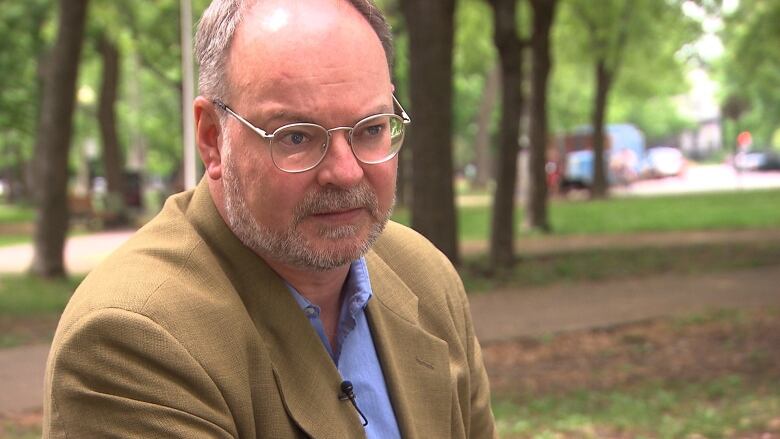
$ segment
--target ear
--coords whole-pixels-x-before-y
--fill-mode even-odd
[[[221,160],[220,139],[222,132],[217,109],[213,103],[202,96],[198,96],[194,102],[194,113],[196,128],[196,138],[199,152],[207,174],[213,180],[219,180],[221,177]]]

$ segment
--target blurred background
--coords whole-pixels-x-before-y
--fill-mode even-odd
[[[397,97],[413,119],[399,162],[398,204],[393,218],[422,232],[457,265],[467,287],[493,388],[495,412],[502,437],[538,438],[729,437],[780,438],[780,149],[780,0],[376,0],[393,26],[396,50],[392,71]],[[97,0],[31,0],[0,3],[0,320],[0,438],[40,437],[41,382],[48,345],[66,300],[87,272],[159,211],[167,196],[192,187],[203,173],[195,154],[191,110],[196,72],[191,50],[194,27],[208,0],[148,0],[132,2]]]

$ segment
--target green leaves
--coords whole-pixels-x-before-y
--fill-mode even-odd
[[[747,129],[753,132],[754,144],[759,147],[770,145],[773,134],[780,126],[780,67],[780,29],[777,25],[780,21],[780,2],[767,0],[743,0],[734,14],[724,17],[725,25],[722,34],[726,51],[724,58],[718,65],[724,87],[724,104],[735,96],[747,101],[749,110],[740,116],[740,129]]]

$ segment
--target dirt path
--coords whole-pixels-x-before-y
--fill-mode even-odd
[[[743,309],[770,307],[780,308],[780,265],[759,268],[695,276],[672,275],[656,276],[637,279],[601,282],[583,282],[575,284],[561,284],[540,288],[498,291],[470,296],[471,308],[477,334],[482,344],[524,336],[534,336],[581,329],[603,327],[667,316],[694,314],[722,308]]]
[[[653,276],[640,279],[555,285],[541,288],[499,291],[471,296],[472,312],[477,333],[484,344],[524,336],[534,336],[558,332],[635,322],[661,316],[696,313],[715,308],[745,308],[780,307],[780,266],[775,266],[695,276],[671,275]],[[610,236],[606,237],[554,237],[530,238],[521,242],[519,252],[536,253],[559,252],[603,247],[668,246],[721,242],[777,242],[780,246],[780,230],[758,231],[673,233]],[[30,411],[40,410],[42,398],[42,379],[48,345],[32,345],[0,351],[0,418]],[[128,237],[129,233],[114,233],[71,238],[68,244],[68,265],[74,272],[87,271]],[[18,271],[8,267],[23,258],[24,246],[0,247],[0,274]],[[465,252],[479,251],[478,245],[466,243]]]

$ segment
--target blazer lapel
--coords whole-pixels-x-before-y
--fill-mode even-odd
[[[201,183],[195,193],[192,204],[195,209],[191,214],[198,219],[198,225],[208,244],[220,257],[220,264],[229,277],[245,306],[268,353],[279,392],[288,415],[309,436],[315,438],[357,438],[366,436],[361,422],[353,407],[347,402],[339,400],[341,377],[335,365],[309,322],[281,279],[257,256],[239,241],[226,226],[217,212],[209,196],[205,185]],[[262,364],[263,358],[258,358],[257,365]]]
[[[255,288],[248,289],[247,308],[268,351],[277,385],[289,416],[294,419],[300,428],[313,438],[351,438],[364,437],[365,433],[357,414],[350,404],[339,399],[342,377],[315,332],[284,284],[269,268],[265,268],[254,273],[269,271],[256,279]]]
[[[404,438],[425,438],[450,437],[452,396],[451,392],[448,347],[446,342],[426,332],[419,324],[417,304],[418,299],[401,279],[375,253],[369,252],[367,258],[374,297],[369,303],[367,311],[373,337],[398,423]]]

